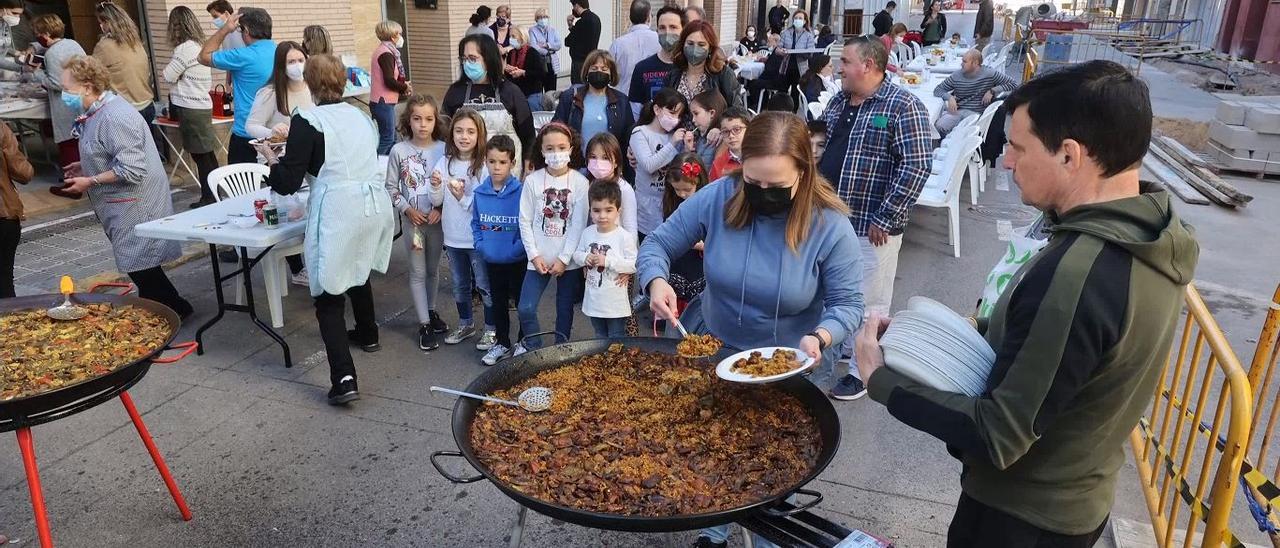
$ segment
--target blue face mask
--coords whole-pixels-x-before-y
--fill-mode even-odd
[[[549,25],[549,18],[539,18],[536,22],[538,26],[545,28]]]
[[[216,29],[220,29],[225,25],[225,21],[221,18],[215,18],[213,21],[213,25],[214,25]]]
[[[463,66],[463,72],[468,78],[474,82],[477,82],[486,76],[486,72],[484,67],[479,61],[464,61]]]
[[[85,112],[85,108],[83,105],[82,95],[64,90],[61,93],[61,100],[75,115],[79,116]]]

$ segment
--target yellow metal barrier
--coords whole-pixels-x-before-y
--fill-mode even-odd
[[[1191,547],[1203,521],[1203,539],[1199,547],[1240,546],[1240,542],[1229,529],[1228,523],[1249,436],[1252,407],[1252,394],[1247,374],[1194,286],[1189,284],[1185,291],[1186,316],[1179,340],[1161,373],[1150,414],[1142,418],[1129,438],[1158,545],[1166,548],[1175,545],[1175,530],[1185,530],[1184,547]]]
[[[1253,412],[1250,431],[1251,435],[1246,443],[1245,481],[1249,486],[1249,494],[1263,508],[1271,507],[1280,509],[1280,488],[1273,481],[1280,473],[1280,458],[1267,475],[1266,466],[1268,451],[1276,441],[1273,436],[1280,414],[1280,406],[1274,398],[1269,401],[1269,411],[1267,393],[1271,390],[1280,350],[1280,285],[1278,285],[1269,310],[1260,331],[1248,375],[1250,385],[1257,388],[1253,395],[1257,404]],[[1280,546],[1280,533],[1272,533],[1269,538],[1275,546]],[[1271,524],[1280,527],[1280,517],[1273,512],[1269,517]],[[1280,387],[1276,387],[1277,397],[1280,397]],[[1265,415],[1266,419],[1265,426],[1261,422]]]

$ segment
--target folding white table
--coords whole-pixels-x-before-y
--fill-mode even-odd
[[[933,73],[928,80],[914,86],[903,83],[899,80],[899,84],[910,93],[920,99],[928,111],[930,131],[932,139],[940,139],[941,137],[936,128],[935,124],[945,106],[945,102],[940,98],[934,95],[934,89],[948,77],[944,74]]]
[[[214,317],[198,329],[195,336],[199,354],[203,354],[202,334],[218,322],[227,311],[247,313],[252,321],[283,348],[286,367],[292,367],[289,345],[271,327],[283,328],[282,296],[287,293],[288,283],[281,268],[281,253],[302,243],[305,232],[306,221],[282,222],[278,228],[268,228],[254,219],[254,200],[268,198],[270,190],[264,188],[249,194],[225,199],[216,203],[137,225],[134,230],[138,236],[158,239],[182,241],[200,241],[209,245],[209,256],[212,266],[218,311]],[[251,274],[253,267],[264,261],[264,274],[272,327],[257,317],[253,295]],[[239,268],[224,275],[217,255],[218,245],[237,247],[241,263]],[[223,292],[222,283],[240,276],[245,302],[228,303]],[[256,223],[249,226],[238,226],[252,221]]]

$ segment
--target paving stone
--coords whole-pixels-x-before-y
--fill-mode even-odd
[[[1227,148],[1271,152],[1280,152],[1280,135],[1261,134],[1256,131],[1245,126],[1234,126],[1225,124],[1219,121],[1215,121],[1210,124],[1209,137],[1213,140]]]
[[[1247,104],[1235,101],[1222,101],[1218,103],[1216,114],[1216,119],[1228,125],[1242,125],[1245,123],[1246,113],[1249,107]]]
[[[1251,129],[1262,134],[1280,134],[1280,108],[1265,106],[1255,106],[1248,109],[1245,119],[1245,125]]]

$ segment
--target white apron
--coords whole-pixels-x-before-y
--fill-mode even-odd
[[[486,134],[490,138],[497,135],[507,135],[514,141],[516,162],[512,169],[512,176],[520,177],[523,170],[523,163],[519,160],[523,158],[521,141],[515,130],[513,117],[499,98],[491,98],[483,96],[472,98],[471,93],[472,84],[468,81],[466,94],[467,100],[461,107],[474,110],[481,116],[485,123]]]
[[[317,107],[298,114],[324,134],[325,161],[318,175],[311,178],[307,225],[304,241],[304,257],[310,280],[310,294],[315,297],[325,293],[340,295],[350,288],[365,284],[372,269],[385,274],[389,263],[394,227],[394,211],[383,183],[383,171],[379,167],[376,152],[378,136],[373,120],[346,102]]]

